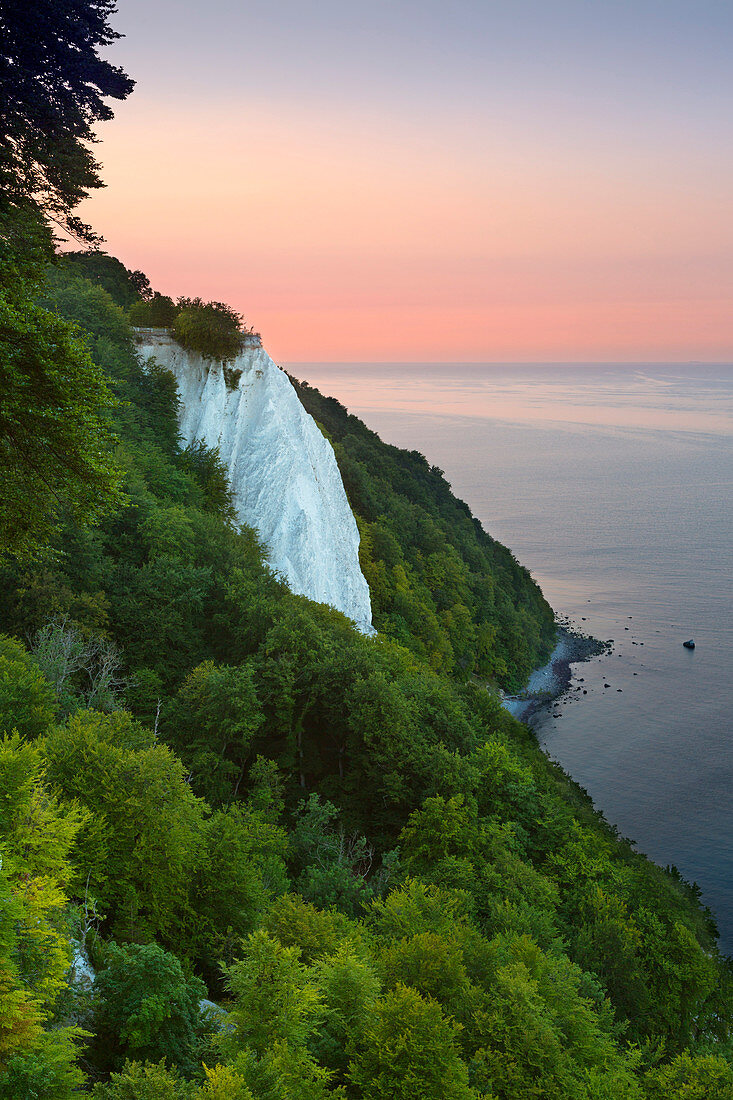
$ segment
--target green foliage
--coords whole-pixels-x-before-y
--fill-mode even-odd
[[[39,553],[69,515],[77,524],[92,525],[121,502],[120,471],[114,457],[115,437],[109,426],[109,413],[115,403],[104,374],[96,365],[67,322],[19,295],[4,293],[0,287],[0,357],[1,369],[0,404],[0,559],[10,553],[27,556]]]
[[[84,1076],[76,1063],[77,1049],[71,1040],[76,1037],[68,1028],[61,1031],[44,1031],[37,1036],[30,1049],[11,1054],[4,1063],[0,1060],[0,1095],[6,1100],[67,1100],[78,1097],[79,1087],[84,1082]],[[33,1025],[32,1017],[26,1016],[24,1023],[31,1029]]]
[[[170,743],[176,747],[189,764],[195,778],[196,789],[212,803],[219,804],[236,795],[245,772],[255,738],[263,724],[264,718],[254,685],[253,668],[247,664],[236,668],[207,661],[193,670],[186,679],[167,711],[164,724]]]
[[[233,522],[236,516],[228,475],[220,460],[218,448],[209,448],[200,440],[193,440],[184,450],[181,457],[181,465],[184,471],[191,473],[203,490],[204,497],[203,508]]]
[[[733,1100],[733,1067],[721,1057],[713,1055],[695,1055],[685,1052],[669,1063],[655,1068],[648,1073],[646,1079],[649,1100]]]
[[[370,588],[375,626],[413,651],[435,670],[464,680],[475,675],[511,689],[521,688],[532,668],[541,663],[550,651],[555,633],[553,614],[534,581],[507,549],[487,535],[464,503],[454,498],[442,472],[417,452],[408,452],[388,445],[334,399],[325,397],[306,383],[293,380],[303,405],[325,429],[332,441],[349,500],[359,522],[361,538],[360,560]]]
[[[595,1008],[586,1000],[583,975],[567,959],[550,956],[526,937],[499,938],[493,942],[493,973],[487,996],[480,997],[476,1021],[476,1050],[471,1064],[476,1085],[501,1097],[541,1095],[556,1100],[567,1097],[612,1096],[635,1098],[642,1094],[633,1074],[639,1058],[620,1053]]]
[[[321,999],[320,994],[307,969],[300,961],[300,951],[294,947],[286,947],[261,930],[250,935],[245,942],[243,958],[225,969],[228,989],[234,1000],[229,1013],[235,1029],[225,1034],[223,1041],[231,1049],[248,1048],[261,1056],[276,1043],[281,1042],[296,1047],[303,1045],[314,1026]]]
[[[133,304],[150,293],[149,282],[142,272],[129,270],[117,259],[100,250],[65,252],[60,262],[72,273],[103,289],[112,299],[116,305],[126,310]]]
[[[100,341],[129,347],[130,332],[124,312],[109,292],[98,281],[90,281],[81,275],[81,265],[68,265],[63,258],[58,264],[53,266],[46,272],[44,289],[39,303],[52,312],[77,325],[83,331],[86,345],[93,354]]]
[[[70,213],[90,189],[101,186],[97,164],[90,152],[98,122],[113,117],[106,98],[125,99],[132,91],[133,83],[122,70],[99,56],[99,51],[119,37],[107,22],[113,6],[104,0],[68,0],[61,10],[52,0],[37,0],[32,13],[22,4],[5,4],[0,15],[0,146],[0,205],[31,201],[44,216],[83,236],[85,227]]]
[[[171,298],[155,291],[147,301],[135,301],[129,308],[128,315],[130,324],[137,327],[152,327],[169,328],[173,326],[179,309]]]
[[[373,859],[373,852],[365,837],[355,834],[347,836],[343,828],[337,825],[338,811],[331,803],[320,800],[317,795],[311,795],[307,802],[302,805],[292,834],[292,849],[295,862],[302,869],[296,885],[301,896],[323,908],[335,908],[353,917],[373,895],[373,889],[368,881]]]
[[[34,903],[47,886],[49,905],[61,906],[63,901],[61,892],[68,882],[72,872],[69,854],[79,829],[89,821],[88,815],[73,802],[62,803],[49,787],[40,745],[25,741],[16,733],[0,740],[0,789],[2,801],[1,837],[6,850],[3,863],[6,873],[25,880],[29,888],[26,895],[28,901]],[[38,932],[40,946],[37,953],[46,952],[45,964],[52,966],[53,954],[50,941],[43,940],[46,933]],[[53,995],[58,991],[51,977],[38,980],[38,986]],[[51,939],[65,952],[60,936],[51,935]],[[37,932],[31,927],[28,934],[34,938]]]
[[[417,879],[407,879],[403,884],[392,891],[383,899],[373,901],[367,920],[375,928],[380,936],[388,940],[394,940],[424,931],[429,931],[450,933],[458,927],[465,926],[468,918],[471,902],[470,895],[466,891],[449,890],[425,883]]]
[[[206,1079],[205,1083],[195,1095],[202,1100],[256,1100],[248,1088],[243,1078],[231,1067],[218,1064],[215,1068],[204,1067]]]
[[[0,732],[10,733],[14,729],[25,737],[34,738],[44,733],[52,723],[56,712],[56,698],[53,690],[38,664],[18,641],[0,634]]]
[[[109,1082],[95,1084],[92,1094],[95,1100],[188,1100],[195,1095],[193,1087],[174,1069],[166,1069],[165,1060],[161,1059],[159,1063],[128,1061],[118,1073],[112,1073]]]
[[[186,920],[191,877],[198,864],[204,829],[204,808],[191,791],[182,765],[167,746],[156,744],[124,711],[109,716],[82,710],[71,716],[66,726],[52,731],[44,744],[49,776],[67,798],[77,800],[90,811],[91,819],[78,836],[74,856],[78,874],[99,901],[115,933],[130,938],[157,936],[170,941]]]
[[[193,883],[195,911],[194,934],[197,955],[211,981],[217,981],[219,964],[232,962],[243,937],[253,930],[271,898],[286,891],[288,883],[284,859],[287,845],[286,833],[283,828],[266,820],[262,814],[240,803],[214,813],[206,823],[201,861]]]
[[[255,1096],[288,1100],[321,1100],[334,1095],[327,1087],[332,1075],[326,1067],[320,1065],[306,1048],[306,1042],[315,1030],[321,1006],[321,994],[312,974],[301,962],[298,948],[286,947],[261,930],[252,934],[244,944],[244,956],[225,971],[229,991],[234,998],[229,1018],[233,1026],[222,1031],[219,1042],[222,1051],[234,1064]]]
[[[204,1066],[205,1082],[200,1088],[182,1078],[175,1069],[167,1069],[163,1060],[158,1063],[127,1062],[121,1072],[111,1074],[109,1082],[95,1084],[93,1093],[94,1100],[255,1100],[241,1075],[230,1066],[218,1065],[212,1068]]]
[[[335,1073],[338,1082],[345,1082],[348,1062],[363,1039],[372,1016],[381,985],[376,969],[364,950],[345,940],[330,957],[320,959],[313,970],[323,998],[318,1030],[310,1044],[318,1060]]]
[[[66,888],[71,872],[69,854],[76,833],[86,819],[76,806],[62,806],[46,782],[39,746],[26,743],[16,734],[0,741],[0,1095],[11,1100],[23,1100],[32,1095],[47,1100],[67,1100],[84,1077],[76,1064],[75,1040],[84,1033],[71,1026],[47,1028],[64,985],[70,957],[70,947],[65,934]]]
[[[74,207],[101,182],[90,148],[98,122],[113,117],[106,98],[124,99],[134,87],[128,76],[97,53],[118,37],[109,26],[110,3],[98,0],[69,0],[62,10],[49,0],[39,0],[30,13],[22,4],[4,5],[0,18],[0,334],[0,557],[38,555],[70,514],[78,524],[93,524],[120,502],[120,474],[113,455],[114,437],[109,428],[109,412],[115,405],[104,374],[93,362],[71,326],[35,302],[52,251],[50,222],[90,240],[94,234],[73,215]]]
[[[352,946],[363,944],[365,938],[363,926],[334,910],[320,910],[297,894],[287,894],[277,898],[264,917],[264,929],[284,946],[297,948],[303,962],[309,965],[323,957],[334,954],[346,943]]]
[[[199,298],[192,299],[180,298],[178,304],[178,312],[173,323],[173,336],[181,346],[206,358],[227,362],[235,359],[242,346],[242,336],[241,332],[242,316],[223,303],[217,302],[204,302]]]
[[[199,1002],[206,992],[204,984],[197,978],[187,978],[178,959],[153,943],[121,947],[111,944],[105,949],[105,966],[97,975],[94,993],[95,1000],[94,1021],[95,1038],[90,1050],[90,1057],[98,1070],[120,1069],[126,1058],[154,1061],[165,1060],[167,1064],[179,1066],[185,1075],[197,1068],[195,1055],[202,1036],[202,1026]]]
[[[470,1100],[477,1095],[469,1086],[467,1066],[460,1058],[456,1044],[458,1029],[442,1012],[438,1004],[421,996],[418,992],[403,985],[399,985],[375,1005],[373,1014],[365,1034],[362,1048],[350,1064],[349,1075],[363,1100],[412,1100],[417,1096],[429,1100]]]
[[[332,1076],[328,1070],[318,1064],[303,1046],[294,1047],[282,1041],[276,1041],[260,1058],[250,1052],[237,1056],[235,1063],[238,1081],[244,1081],[247,1096],[253,1095],[257,1100],[348,1100],[342,1088],[330,1088]]]

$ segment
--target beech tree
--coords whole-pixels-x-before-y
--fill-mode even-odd
[[[121,473],[114,459],[115,438],[106,415],[115,402],[102,370],[96,366],[67,323],[20,295],[4,294],[0,288],[0,558],[11,552],[24,556],[34,555],[47,545],[67,515],[83,525],[95,522],[121,499]]]
[[[411,1100],[418,1096],[427,1100],[476,1100],[476,1095],[469,1085],[467,1067],[459,1056],[456,1044],[458,1029],[443,1013],[436,1002],[422,997],[416,990],[399,985],[376,1004],[371,1022],[366,1031],[363,1047],[350,1065],[350,1078],[365,1100]]]
[[[106,947],[106,966],[98,973],[95,985],[95,1023],[96,1039],[91,1051],[93,1062],[101,1070],[120,1069],[129,1056],[155,1061],[164,1058],[190,1074],[196,1067],[195,1049],[205,1029],[198,1002],[206,996],[206,988],[199,978],[186,976],[179,960],[153,943],[118,946],[112,943]]]
[[[93,233],[71,213],[90,189],[102,186],[98,164],[90,150],[96,124],[114,117],[107,99],[125,99],[135,84],[121,69],[100,58],[97,51],[121,37],[108,23],[117,4],[112,0],[36,0],[31,6],[24,0],[4,0],[0,12],[0,190],[4,204],[17,205],[31,201],[42,215],[83,238],[93,239]]]
[[[96,124],[113,116],[107,98],[125,99],[134,85],[124,72],[98,56],[98,50],[119,38],[107,22],[114,8],[113,0],[39,0],[31,6],[23,0],[3,0],[0,17],[0,558],[9,553],[31,556],[47,545],[66,513],[82,524],[95,523],[119,498],[120,476],[112,457],[114,441],[106,415],[115,404],[103,373],[94,363],[68,323],[36,305],[45,267],[53,255],[51,226],[57,226],[89,243],[95,236],[72,212],[91,189],[101,186],[97,163],[90,150]]]
[[[0,962],[0,1095],[7,1100],[24,1100],[32,1096],[42,1100],[70,1100],[84,1077],[76,1064],[74,1040],[80,1038],[79,1028],[67,1026],[48,1028],[58,997],[65,988],[71,949],[61,930],[67,900],[65,891],[72,872],[69,856],[77,832],[89,817],[77,807],[64,806],[47,784],[40,750],[36,744],[25,743],[17,733],[0,740]]]
[[[118,937],[136,938],[157,937],[165,942],[180,934],[187,915],[190,880],[200,860],[205,806],[191,793],[182,764],[166,746],[158,744],[123,711],[107,715],[81,710],[46,738],[45,749],[49,777],[67,799],[79,801],[94,816],[91,825],[81,831],[73,855],[82,880],[87,881],[112,923],[112,932]]]
[[[246,665],[237,668],[208,661],[195,668],[184,681],[166,716],[165,726],[171,742],[191,766],[197,791],[214,804],[226,803],[237,794],[248,764],[253,742],[264,720],[255,689],[252,669]]]
[[[173,323],[173,336],[186,349],[200,354],[205,358],[229,361],[234,359],[242,347],[242,336],[240,329],[243,320],[241,316],[223,302],[204,302],[199,298],[192,299],[180,298],[178,302],[178,312]]]

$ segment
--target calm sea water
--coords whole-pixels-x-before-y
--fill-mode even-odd
[[[389,442],[419,451],[444,470],[456,494],[467,502],[491,534],[509,546],[538,581],[553,607],[583,630],[616,641],[612,654],[573,668],[588,694],[573,691],[538,718],[535,729],[547,752],[587,789],[609,820],[661,865],[675,864],[686,878],[699,884],[720,925],[722,949],[733,954],[733,365],[298,364],[287,369],[343,402]],[[698,645],[693,653],[680,644],[692,636]]]

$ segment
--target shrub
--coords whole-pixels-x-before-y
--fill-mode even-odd
[[[242,335],[240,329],[242,317],[225,304],[217,302],[204,303],[200,298],[192,299],[180,298],[178,304],[180,312],[176,316],[173,326],[173,334],[176,341],[189,351],[197,352],[206,358],[224,361],[232,361],[242,348]]]

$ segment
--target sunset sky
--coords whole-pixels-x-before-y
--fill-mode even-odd
[[[136,90],[101,129],[98,150],[107,187],[80,208],[127,266],[145,270],[156,288],[174,296],[195,294],[232,303],[262,333],[269,352],[279,361],[378,360],[733,360],[733,5],[727,0],[440,0],[374,0],[367,4],[208,0],[122,0],[113,24],[127,36],[108,53],[137,80]]]

